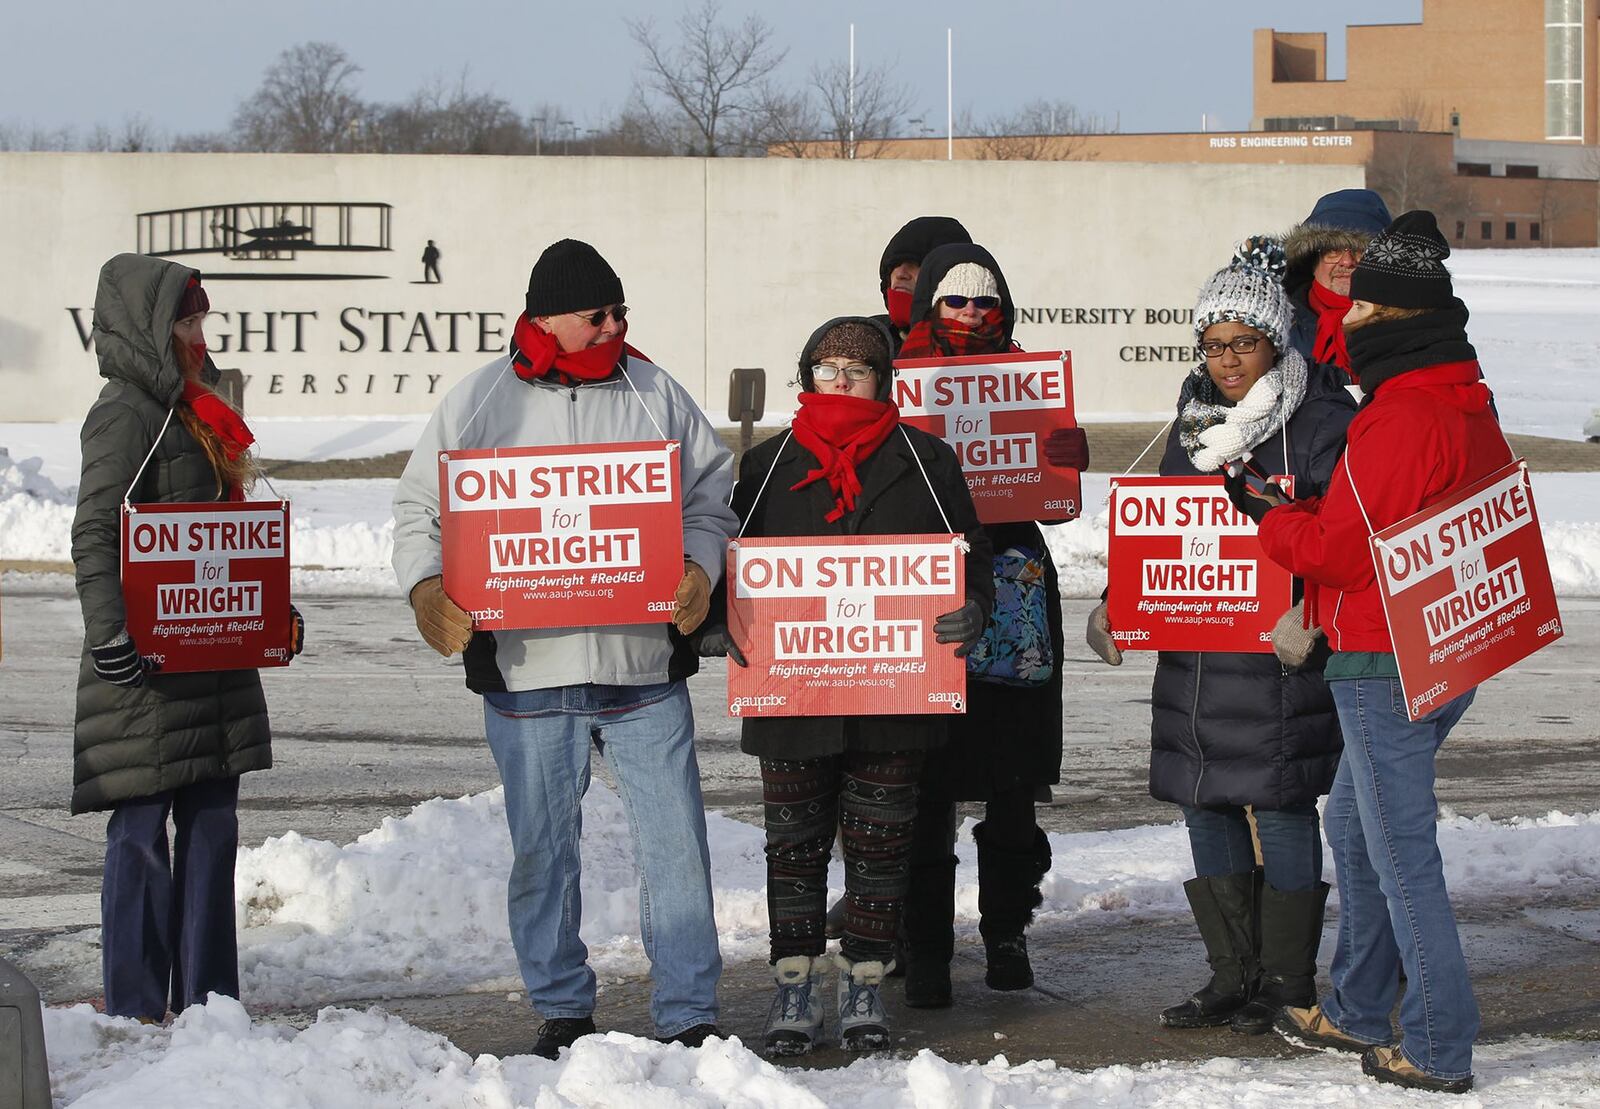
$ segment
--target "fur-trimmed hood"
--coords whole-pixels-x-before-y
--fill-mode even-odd
[[[1380,195],[1369,189],[1344,189],[1320,197],[1307,218],[1280,237],[1288,261],[1283,285],[1292,297],[1308,286],[1319,255],[1323,250],[1338,249],[1364,250],[1372,238],[1385,229],[1392,219]]]

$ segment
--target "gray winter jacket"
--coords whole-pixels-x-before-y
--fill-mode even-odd
[[[77,691],[72,812],[111,808],[120,802],[271,766],[270,733],[261,682],[256,670],[149,675],[141,688],[111,685],[96,677],[88,649],[114,640],[125,628],[120,576],[120,506],[153,443],[158,443],[130,497],[133,502],[196,502],[222,499],[217,477],[200,444],[170,412],[182,393],[182,376],[170,341],[178,303],[194,270],[176,263],[136,254],[121,254],[102,267],[94,308],[93,335],[101,375],[108,379],[82,427],[82,473],[72,535],[72,552],[86,632]]]
[[[399,482],[395,498],[394,565],[400,587],[407,595],[418,582],[442,572],[437,455],[442,450],[553,446],[666,439],[679,440],[684,554],[705,569],[714,588],[720,580],[728,541],[739,525],[727,503],[732,483],[732,457],[691,396],[662,369],[638,357],[625,357],[622,370],[601,381],[568,386],[543,378],[524,383],[511,369],[509,357],[503,356],[473,372],[446,395],[427,424]],[[466,653],[467,684],[477,692],[529,690],[579,684],[643,685],[688,677],[699,660],[667,622],[656,624],[475,632]]]

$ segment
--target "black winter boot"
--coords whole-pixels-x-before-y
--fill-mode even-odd
[[[1256,1035],[1270,1031],[1277,1013],[1286,1006],[1306,1009],[1316,1003],[1316,964],[1329,885],[1321,882],[1312,890],[1284,893],[1267,884],[1262,887],[1259,918],[1260,986],[1255,998],[1235,1013],[1229,1023],[1233,1032]]]
[[[1254,995],[1258,974],[1255,933],[1256,929],[1257,875],[1250,873],[1213,877],[1196,877],[1183,885],[1201,935],[1213,973],[1210,981],[1184,1003],[1162,1010],[1159,1023],[1170,1028],[1213,1027],[1229,1023],[1234,1013],[1246,1005]]]
[[[1024,933],[1043,897],[1038,887],[1051,865],[1051,850],[1045,832],[1035,827],[1033,845],[1026,851],[1005,850],[995,845],[987,834],[985,823],[974,827],[974,838],[978,845],[980,930],[985,944],[987,968],[985,982],[993,990],[1008,991],[1032,987],[1034,978]]]
[[[952,1004],[950,965],[953,955],[953,933],[956,857],[951,855],[933,862],[913,865],[910,870],[910,883],[902,914],[903,953],[905,958],[905,1003],[912,1008],[945,1008]]]

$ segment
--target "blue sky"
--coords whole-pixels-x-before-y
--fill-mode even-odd
[[[428,3],[421,0],[220,0],[188,6],[101,0],[55,0],[10,5],[0,57],[0,124],[87,129],[138,113],[164,132],[219,131],[282,49],[313,38],[339,43],[362,68],[357,87],[367,100],[398,100],[435,78],[453,83],[466,70],[469,86],[504,97],[522,111],[542,103],[560,104],[579,124],[600,122],[626,100],[638,56],[623,19],[651,16],[666,29],[683,9],[680,3],[615,0],[602,4],[485,0]],[[1302,0],[1056,0],[1004,0],[889,4],[827,0],[779,3],[722,1],[725,19],[759,14],[790,50],[782,72],[798,86],[814,63],[846,57],[849,24],[855,22],[858,62],[894,62],[897,77],[914,88],[918,115],[944,126],[946,26],[955,28],[955,111],[969,108],[978,116],[1009,112],[1032,98],[1061,99],[1120,123],[1122,131],[1198,130],[1204,112],[1212,130],[1248,128],[1251,112],[1251,32],[1256,27],[1329,32],[1330,76],[1343,75],[1345,24],[1419,21],[1422,0],[1347,0],[1333,5]]]

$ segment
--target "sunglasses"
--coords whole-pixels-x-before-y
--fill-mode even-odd
[[[1216,340],[1206,341],[1199,344],[1200,349],[1206,358],[1215,358],[1220,357],[1225,349],[1231,350],[1237,354],[1248,354],[1253,352],[1261,342],[1265,341],[1264,337],[1241,335],[1227,342]]]
[[[591,327],[598,327],[602,326],[608,315],[614,320],[619,323],[623,322],[629,311],[628,305],[621,304],[608,308],[603,308],[590,313],[573,312],[567,313],[583,320]]]
[[[941,298],[944,303],[953,309],[960,310],[966,307],[969,303],[978,310],[986,312],[1000,306],[1000,298],[993,296],[987,296],[969,297],[957,295],[948,295]]]
[[[865,381],[873,375],[875,371],[871,366],[855,364],[847,366],[842,368],[826,364],[817,364],[810,367],[815,381],[830,382],[836,379],[840,372],[844,373],[848,380],[855,382]]]

